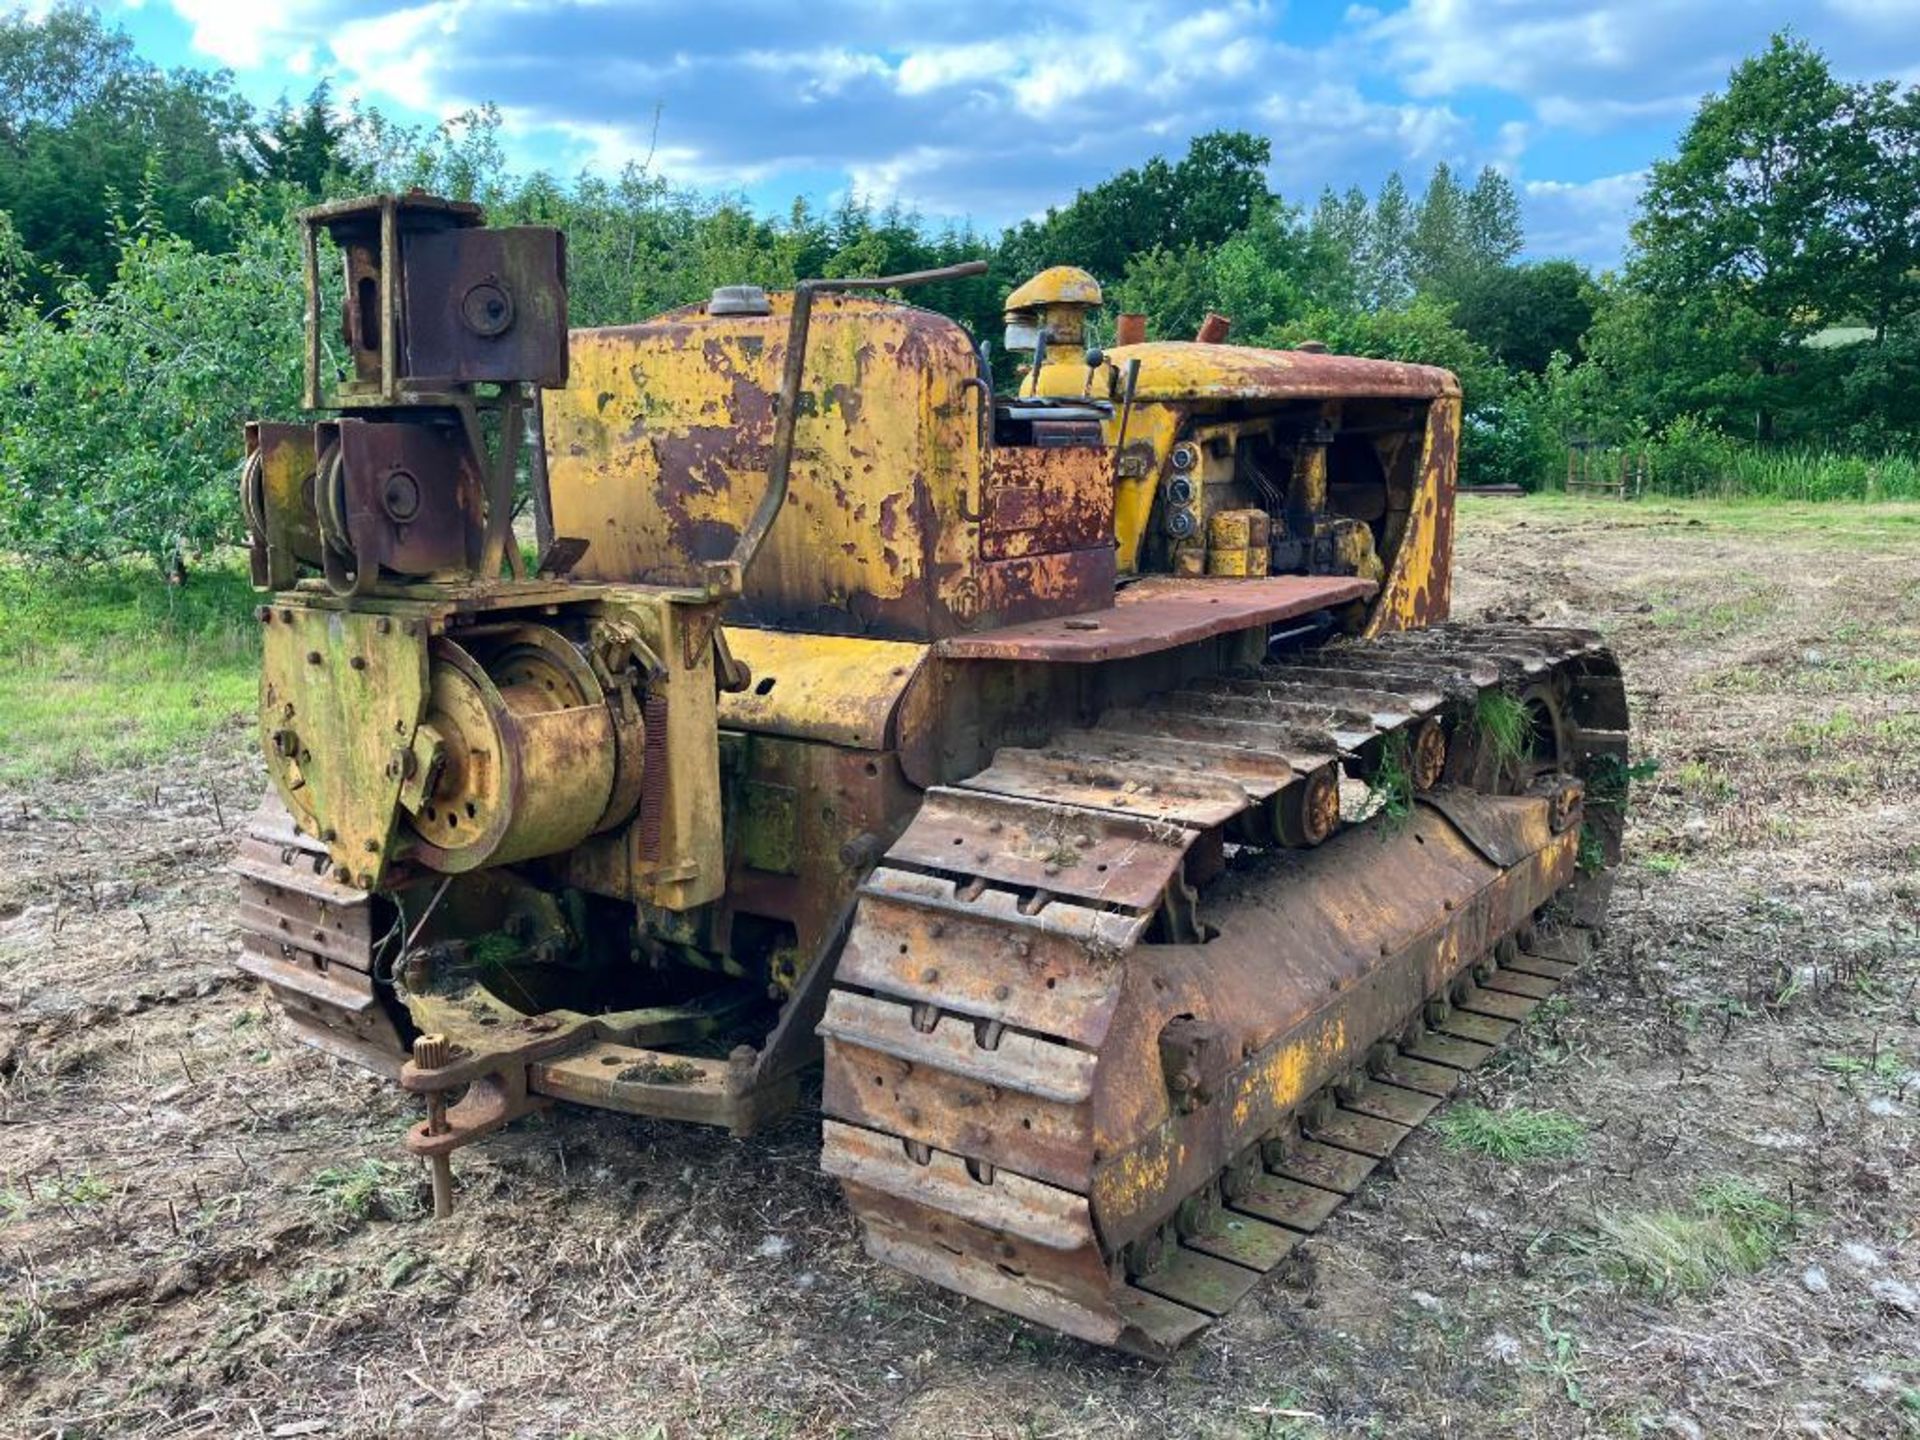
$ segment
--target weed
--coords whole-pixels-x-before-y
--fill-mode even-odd
[[[373,1219],[401,1219],[419,1210],[415,1173],[408,1167],[393,1162],[369,1158],[355,1164],[323,1168],[312,1176],[307,1189],[327,1217],[336,1223],[353,1223]]]
[[[1448,1146],[1456,1150],[1474,1149],[1506,1162],[1570,1158],[1581,1151],[1587,1129],[1582,1122],[1559,1111],[1514,1109],[1495,1111],[1470,1103],[1453,1106],[1434,1122],[1435,1129]]]
[[[1378,764],[1369,780],[1362,813],[1367,816],[1382,815],[1389,829],[1396,828],[1407,820],[1413,812],[1415,789],[1413,781],[1408,741],[1404,733],[1396,732],[1389,735],[1381,746]]]
[[[1655,1295],[1698,1292],[1711,1287],[1725,1276],[1750,1274],[1764,1267],[1779,1251],[1798,1226],[1795,1214],[1742,1179],[1727,1177],[1700,1187],[1688,1209],[1605,1215],[1598,1222],[1603,1241],[1602,1271],[1616,1280]]]
[[[44,1315],[37,1307],[24,1300],[0,1299],[0,1357],[26,1358],[36,1347],[37,1340],[45,1325]]]
[[[1561,1330],[1554,1324],[1550,1309],[1543,1306],[1540,1312],[1539,1327],[1547,1350],[1547,1363],[1538,1369],[1560,1384],[1566,1399],[1582,1410],[1588,1407],[1574,1368],[1579,1354],[1577,1338],[1573,1332]]]
[[[1677,767],[1674,772],[1674,780],[1690,798],[1710,802],[1723,802],[1732,799],[1736,792],[1731,779],[1724,768],[1697,761],[1689,761]]]
[[[118,1354],[126,1350],[132,1333],[130,1324],[123,1320],[111,1325],[96,1339],[81,1349],[74,1358],[77,1366],[91,1373],[98,1373]]]
[[[1490,749],[1502,771],[1517,767],[1530,751],[1532,727],[1523,702],[1498,689],[1482,691],[1475,702],[1472,726],[1475,736]]]
[[[1578,868],[1585,873],[1595,873],[1607,867],[1607,845],[1591,822],[1583,822],[1580,832],[1576,860]]]
[[[31,1188],[8,1188],[0,1191],[0,1224],[4,1224],[24,1214],[38,1203],[71,1207],[93,1205],[108,1198],[114,1193],[108,1183],[89,1172],[72,1177],[62,1176],[42,1180]]]
[[[1653,873],[1665,875],[1676,873],[1682,868],[1683,862],[1679,856],[1657,852],[1641,857],[1642,867]]]
[[[1822,1070],[1840,1077],[1843,1087],[1850,1091],[1856,1090],[1861,1082],[1878,1082],[1882,1084],[1896,1080],[1904,1073],[1904,1063],[1898,1051],[1890,1047],[1882,1048],[1877,1039],[1867,1054],[1833,1054],[1825,1056],[1819,1063]]]

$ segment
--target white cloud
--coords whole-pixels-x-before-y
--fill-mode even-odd
[[[1529,239],[1528,252],[1537,257],[1570,257],[1598,266],[1614,266],[1624,252],[1631,222],[1649,174],[1646,170],[1633,170],[1582,182],[1534,180],[1522,184],[1523,211]]]
[[[1535,251],[1567,250],[1597,258],[1624,233],[1636,171],[1730,67],[1786,22],[1827,51],[1842,76],[1920,75],[1914,0],[1536,0],[1378,0],[1350,5],[1331,33],[1308,46],[1289,42],[1284,0],[1021,0],[808,0],[267,0],[164,0],[187,24],[200,53],[272,83],[326,76],[341,97],[445,117],[487,100],[500,105],[513,154],[611,172],[646,157],[673,180],[727,190],[802,175],[816,191],[845,180],[860,193],[995,225],[1029,214],[1155,152],[1177,155],[1191,136],[1213,129],[1256,129],[1273,142],[1272,180],[1289,199],[1308,200],[1324,185],[1373,187],[1395,167],[1415,182],[1439,159],[1469,171],[1490,163],[1525,184]]]
[[[242,68],[257,66],[270,58],[270,41],[285,30],[286,9],[299,10],[298,5],[284,8],[254,0],[171,0],[172,9],[191,27],[193,48],[224,64]]]

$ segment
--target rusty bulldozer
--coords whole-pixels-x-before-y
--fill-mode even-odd
[[[1007,299],[1008,340],[1027,364],[1007,393],[961,326],[888,295],[943,273],[810,283],[774,295],[743,285],[635,326],[567,333],[564,237],[549,228],[489,228],[476,208],[415,193],[334,204],[306,214],[307,405],[331,419],[250,426],[242,481],[264,644],[260,735],[273,790],[238,858],[245,969],[270,986],[303,1041],[394,1079],[425,1103],[407,1147],[432,1163],[437,1209],[452,1205],[450,1153],[555,1100],[747,1131],[796,1105],[805,1068],[824,1059],[822,1166],[841,1181],[874,1256],[971,1297],[1099,1344],[1164,1356],[1230,1307],[1361,1182],[1590,950],[1619,848],[1629,735],[1616,662],[1589,631],[1448,623],[1458,384],[1437,368],[1203,341],[1088,346],[1100,289],[1083,271],[1047,270]],[[512,522],[523,467],[538,555],[524,558]],[[317,319],[337,293],[342,329],[329,344]]]

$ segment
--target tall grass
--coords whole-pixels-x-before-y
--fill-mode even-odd
[[[1640,473],[1642,493],[1687,498],[1797,502],[1859,502],[1920,500],[1920,452],[1853,453],[1814,446],[1764,448],[1737,441],[1684,416],[1655,439],[1629,447],[1628,474]],[[1595,456],[1595,474],[1617,474],[1611,451],[1606,461]],[[1565,462],[1560,473],[1549,478],[1550,488],[1562,488]]]
[[[1697,489],[1664,490],[1656,467],[1653,487],[1662,493],[1706,495],[1715,498],[1747,498],[1795,501],[1871,501],[1920,499],[1920,459],[1903,453],[1872,457],[1811,449],[1764,451],[1741,448],[1734,450],[1718,476]]]

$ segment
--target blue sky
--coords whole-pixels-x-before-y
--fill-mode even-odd
[[[1841,77],[1920,80],[1920,0],[1382,0],[1378,3],[963,0],[558,0],[106,0],[100,7],[160,63],[228,67],[253,99],[302,98],[319,78],[400,118],[436,120],[486,100],[501,105],[516,166],[610,171],[647,154],[673,180],[780,208],[797,192],[825,204],[850,190],[995,229],[1153,153],[1179,154],[1190,135],[1220,127],[1256,130],[1274,142],[1273,187],[1292,200],[1311,200],[1323,185],[1375,187],[1395,167],[1416,184],[1436,163],[1505,169],[1521,192],[1533,256],[1569,255],[1603,267],[1617,262],[1646,166],[1669,150],[1698,98],[1782,26],[1823,48]]]

